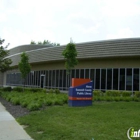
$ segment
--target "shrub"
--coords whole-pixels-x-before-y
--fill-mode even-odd
[[[60,91],[59,89],[55,89],[54,91],[57,95],[58,93],[59,95]]]
[[[44,103],[45,105],[50,106],[53,104],[52,100],[45,100]]]
[[[54,93],[54,91],[55,90],[51,89],[50,88],[49,93]]]
[[[121,92],[116,90],[107,90],[106,93],[107,96],[110,96],[117,97],[121,95]]]
[[[27,108],[31,111],[39,110],[40,106],[41,107],[39,103],[31,102],[32,103],[28,104]]]
[[[94,90],[93,92],[93,96],[103,96],[103,92],[99,90]]]
[[[2,90],[3,91],[11,92],[12,88],[10,87],[3,87]]]
[[[20,103],[22,107],[27,107],[28,103],[25,101],[24,101]]]
[[[135,97],[136,97],[140,98],[140,91],[137,91],[134,93]]]
[[[132,92],[128,91],[123,91],[121,92],[123,97],[130,97],[132,94]]]
[[[123,97],[123,100],[127,102],[129,102],[133,100],[133,98],[131,97]]]
[[[57,100],[54,100],[54,105],[63,105],[63,100],[59,99],[55,99]]]
[[[17,97],[13,97],[13,99],[12,97],[10,101],[15,105],[19,105],[20,103],[20,99]]]
[[[9,102],[11,100],[11,96],[7,96],[5,99],[7,99],[5,100]]]
[[[14,86],[13,91],[22,92],[23,92],[23,88],[21,87],[15,87]]]
[[[133,97],[133,100],[137,102],[139,102],[140,100],[138,97]]]
[[[106,101],[112,101],[114,99],[112,97],[108,96],[106,96]]]
[[[121,100],[121,97],[114,97],[114,101],[118,102],[119,101]]]
[[[28,92],[35,92],[33,93],[38,92],[42,92],[42,88],[25,88],[25,91]]]

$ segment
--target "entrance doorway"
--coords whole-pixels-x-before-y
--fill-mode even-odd
[[[40,87],[43,88],[44,88],[45,84],[45,75],[42,74],[40,77]]]

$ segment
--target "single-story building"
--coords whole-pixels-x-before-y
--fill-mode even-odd
[[[130,38],[128,39],[120,39],[112,40],[98,41],[82,43],[76,43],[76,47],[78,54],[77,58],[79,62],[77,66],[73,69],[71,74],[72,78],[89,78],[94,81],[94,89],[105,90],[119,90],[140,91],[140,38]],[[13,62],[11,65],[11,69],[4,73],[0,73],[0,85],[7,86],[21,86],[22,82],[21,75],[18,68],[18,64],[20,60],[20,56],[22,52],[26,52],[29,57],[29,61],[31,65],[31,71],[27,77],[25,83],[26,87],[33,87],[50,88],[48,89],[54,88],[58,88],[61,90],[67,90],[70,85],[68,81],[68,77],[66,75],[66,70],[64,64],[65,63],[64,58],[62,55],[62,51],[65,49],[66,45],[59,46],[43,45],[23,45],[11,49],[8,58],[11,58]]]

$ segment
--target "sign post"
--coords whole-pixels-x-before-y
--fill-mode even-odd
[[[69,98],[68,105],[71,106],[88,106],[92,105],[93,86],[93,82],[89,79],[84,79],[72,78],[72,85],[69,89]]]

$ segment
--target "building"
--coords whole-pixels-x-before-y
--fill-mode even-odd
[[[77,66],[72,70],[72,77],[77,78],[89,78],[94,81],[94,89],[105,90],[123,90],[136,91],[140,90],[140,38],[130,38],[128,39],[123,39],[100,41],[88,42],[84,43],[80,43],[76,44],[76,46],[78,53],[78,58],[79,62]],[[18,62],[20,61],[20,57],[21,53],[25,51],[29,56],[32,71],[30,73],[26,79],[25,85],[28,87],[32,87],[57,88],[61,90],[67,90],[70,85],[68,85],[68,79],[66,75],[66,70],[64,64],[64,59],[62,55],[62,51],[64,50],[66,46],[59,46],[55,47],[46,45],[23,45],[14,48],[10,50],[10,53],[8,57],[12,59],[13,63],[11,65],[11,69],[0,75],[0,85],[7,86],[22,86],[22,81],[20,73],[18,69]]]

